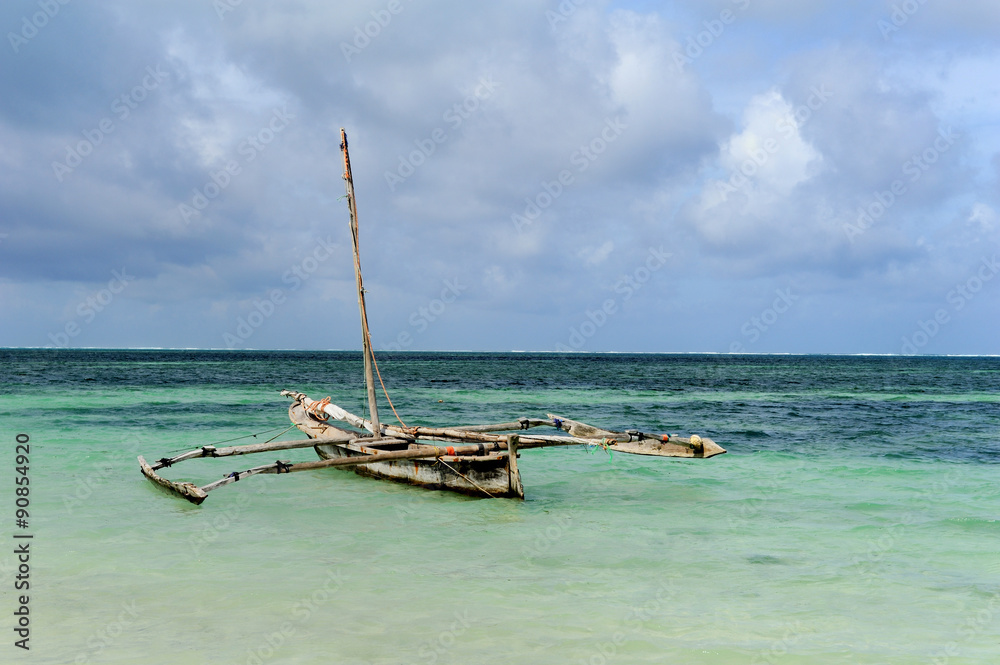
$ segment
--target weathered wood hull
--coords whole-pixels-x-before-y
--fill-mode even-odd
[[[446,456],[436,459],[419,459],[377,462],[352,467],[349,469],[358,475],[433,489],[451,491],[472,496],[502,498],[523,498],[523,489],[519,477],[512,478],[507,451],[502,450],[479,456]],[[319,421],[306,412],[300,403],[296,402],[289,407],[289,415],[292,422],[310,438],[328,438],[343,430]],[[314,447],[320,458],[329,459],[364,456],[402,448],[398,446],[389,448],[377,445],[367,446],[361,443],[331,444],[321,444]]]
[[[506,450],[491,455],[477,457],[461,456],[447,457],[431,460],[420,459],[382,462],[360,465],[350,468],[358,475],[413,485],[431,489],[452,491],[473,496],[486,497],[524,498],[512,488]],[[325,444],[314,447],[317,453],[322,459],[362,456],[368,454],[355,449],[350,445]]]
[[[202,489],[192,483],[171,481],[157,474],[142,456],[138,456],[141,472],[151,481],[163,489],[174,493],[199,506],[205,499],[208,495]]]

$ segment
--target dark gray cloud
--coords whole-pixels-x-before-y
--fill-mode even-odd
[[[277,291],[281,300],[239,347],[357,347],[338,128],[349,131],[362,228],[362,249],[377,346],[410,336],[407,348],[555,349],[609,300],[617,312],[582,341],[581,350],[729,350],[745,321],[791,285],[799,295],[789,314],[746,350],[898,352],[897,334],[945,300],[949,287],[998,250],[998,83],[988,74],[998,63],[995,2],[948,7],[927,3],[893,23],[893,3],[768,2],[564,3],[530,0],[483,6],[454,2],[86,2],[79,0],[28,30],[39,5],[13,2],[0,9],[0,26],[10,33],[0,56],[0,289],[6,322],[0,344],[46,345],[71,323],[79,326],[73,345],[218,346]],[[999,352],[992,334],[939,336],[927,350]],[[91,322],[81,311],[123,269],[132,277]],[[997,311],[991,282],[965,310]]]

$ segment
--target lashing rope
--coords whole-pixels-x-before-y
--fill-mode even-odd
[[[349,182],[349,191],[347,195],[349,207],[353,218],[351,227],[353,246],[355,251],[354,258],[355,268],[357,272],[363,305],[364,294],[366,290],[361,282],[359,227],[357,216],[356,204],[350,192],[353,191],[353,183],[350,179],[350,169],[346,149],[346,138],[342,146],[345,157],[345,169],[344,178]],[[403,427],[407,427],[397,413],[384,385],[375,357],[365,308],[362,308],[362,322],[363,332],[371,359],[385,396],[395,417]]]
[[[441,458],[437,458],[437,462],[442,464],[451,470],[458,475],[465,479],[475,487],[484,493],[491,498],[495,498],[493,495],[470,478],[466,476],[445,462]]]
[[[297,427],[296,426],[293,422],[293,424],[278,434],[264,442],[265,443],[269,443],[295,427]]]
[[[586,444],[589,452],[591,452],[598,447],[602,448],[609,454],[609,458],[613,460],[613,454],[610,445],[614,445],[617,441],[613,439],[603,438],[601,440]]]
[[[318,420],[322,422],[327,422],[329,419],[329,414],[325,413],[324,408],[331,403],[331,397],[327,396],[321,400],[315,401],[308,407],[304,407],[306,411]]]
[[[230,439],[213,442],[205,445],[214,445],[236,441],[248,438],[255,438],[259,435],[271,432],[282,428],[276,427],[256,433],[245,435]],[[188,450],[187,448],[181,448],[169,452],[173,453],[178,452],[182,452]],[[286,429],[277,435],[279,436],[289,430]]]
[[[401,419],[396,411],[384,385],[384,383],[380,374],[377,362],[375,358],[373,350],[371,352],[371,358],[385,396],[395,416],[404,429],[408,427],[405,424]],[[369,348],[371,351],[371,341],[369,335]]]

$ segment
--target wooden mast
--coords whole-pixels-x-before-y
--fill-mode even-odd
[[[365,376],[369,409],[374,432],[378,434],[381,430],[378,414],[373,369],[373,358],[366,312],[365,295],[360,264],[357,211],[348,148],[348,144],[345,130],[341,127],[341,149],[343,154],[345,171],[343,176],[346,182],[346,190],[350,215],[350,224],[353,246],[354,264],[363,337],[363,345]]]

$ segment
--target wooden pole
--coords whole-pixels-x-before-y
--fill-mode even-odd
[[[344,467],[388,461],[443,457],[443,456],[481,454],[485,452],[492,452],[504,448],[503,444],[488,444],[483,446],[474,445],[449,447],[431,446],[417,446],[406,450],[328,459],[311,462],[270,464],[252,468],[245,471],[232,474],[198,489],[204,493],[246,477],[263,473],[288,473],[329,468]],[[176,487],[169,488],[178,491]]]
[[[360,262],[357,210],[345,128],[341,128],[341,148],[343,155],[345,171],[343,176],[346,182],[346,186],[350,218],[350,224],[353,247],[354,264],[363,337],[363,347],[366,384],[369,408],[374,432],[379,433],[381,429],[379,420],[373,371],[373,359],[366,311],[365,298]]]
[[[237,455],[243,455],[292,449],[311,447],[324,444],[345,444],[357,438],[352,434],[333,437],[325,437],[321,439],[307,439],[291,441],[282,441],[217,448],[212,445],[206,446],[169,458],[158,460],[150,466],[154,470],[158,470],[186,460],[205,457],[225,457]]]
[[[550,419],[531,419],[525,417],[515,421],[504,423],[485,425],[475,425],[454,427],[453,429],[470,432],[486,432],[507,431],[542,426],[555,427],[554,421]]]
[[[710,439],[698,437],[657,436],[648,434],[608,431],[565,418],[558,418],[561,430],[569,432],[570,436],[550,435],[521,435],[518,444],[519,448],[524,449],[553,446],[582,444],[593,445],[603,443],[611,446],[613,450],[634,454],[658,456],[708,458],[727,451]],[[472,442],[498,442],[506,448],[506,435],[452,428],[436,428],[417,426],[404,428],[392,425],[383,425],[384,434],[401,438],[465,443]],[[325,404],[321,409],[333,418],[373,431],[368,422],[333,404]],[[284,390],[282,394],[297,398],[307,408],[316,402],[303,394]],[[541,424],[555,424],[556,415],[548,414],[553,422],[537,421]],[[529,420],[529,426],[533,426],[533,421]],[[487,426],[491,429],[497,426]]]
[[[524,496],[524,491],[517,464],[517,452],[519,439],[518,435],[507,435],[508,462],[509,480],[509,491],[519,498],[523,500]]]

